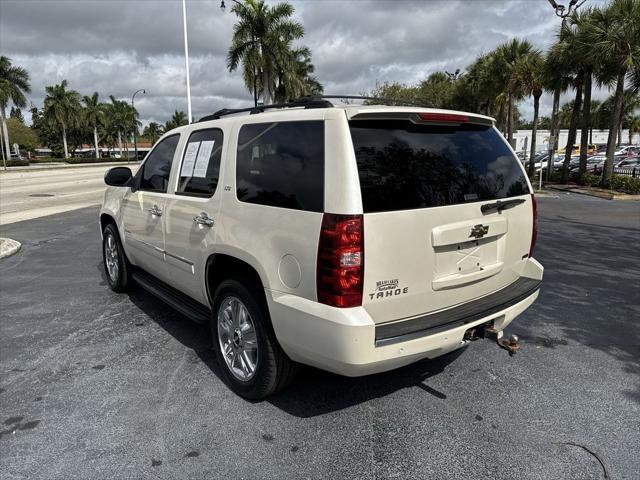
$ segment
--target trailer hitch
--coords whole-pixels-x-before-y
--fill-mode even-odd
[[[486,324],[477,326],[468,330],[465,333],[464,340],[469,341],[478,340],[476,339],[483,338],[493,340],[502,348],[508,351],[510,356],[513,356],[520,348],[520,343],[517,335],[511,335],[507,338],[503,336],[503,331],[495,329],[493,326],[493,321]]]

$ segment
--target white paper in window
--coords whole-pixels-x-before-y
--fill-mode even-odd
[[[182,177],[189,177],[193,176],[194,166],[196,162],[196,159],[201,142],[190,142],[187,146],[184,158],[182,165],[181,174]]]
[[[210,156],[214,146],[215,141],[202,141],[197,156],[194,169],[193,170],[193,177],[198,177],[205,178],[207,170]]]

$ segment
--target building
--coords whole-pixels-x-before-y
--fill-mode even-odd
[[[531,137],[532,130],[517,130],[514,134],[514,149],[517,151],[530,151]],[[550,130],[537,130],[536,139],[536,152],[542,152],[549,150],[549,144]],[[590,132],[590,143],[605,146],[608,140],[609,130],[594,130]],[[640,134],[637,133],[632,136],[631,143],[629,140],[629,131],[626,129],[622,131],[621,143],[626,144],[640,144]],[[562,149],[566,147],[568,136],[568,129],[560,130],[558,146]],[[580,145],[581,132],[578,128],[575,145]]]

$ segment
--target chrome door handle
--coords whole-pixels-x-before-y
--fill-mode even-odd
[[[193,220],[196,224],[205,226],[210,227],[214,226],[215,223],[213,219],[208,217],[208,216],[205,212],[201,212],[198,216],[194,217]]]
[[[160,216],[162,215],[162,211],[159,209],[157,205],[152,205],[154,206],[147,211],[153,216]]]

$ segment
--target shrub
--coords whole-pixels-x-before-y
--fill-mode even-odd
[[[29,166],[29,160],[25,159],[21,160],[17,159],[11,159],[6,161],[6,163],[7,167],[22,166]]]
[[[128,160],[125,158],[100,158],[96,159],[95,157],[90,157],[80,158],[73,157],[62,160],[69,164],[83,164],[92,163],[115,162],[125,162]]]
[[[640,178],[637,177],[635,178],[628,176],[617,175],[613,175],[610,183],[611,189],[629,194],[640,194]]]
[[[578,183],[582,185],[595,187],[599,185],[601,179],[600,175],[598,175],[586,172],[582,176],[579,180]]]

